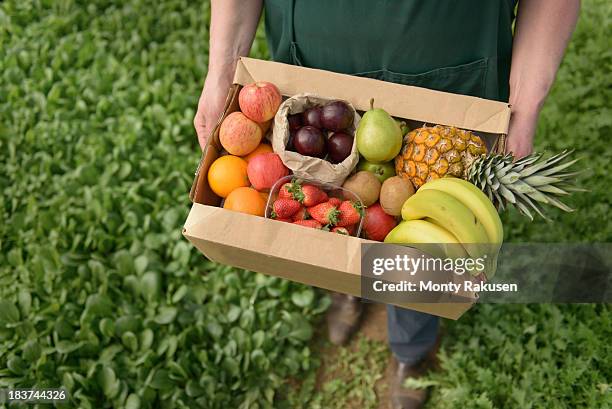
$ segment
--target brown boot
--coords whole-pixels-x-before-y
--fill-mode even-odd
[[[358,297],[336,293],[331,293],[332,303],[327,313],[327,321],[329,337],[330,342],[336,345],[342,345],[346,343],[359,326],[363,310],[363,305]]]
[[[440,340],[438,339],[435,345],[422,362],[412,366],[399,362],[394,356],[393,359],[394,372],[391,387],[391,399],[392,409],[418,409],[422,408],[428,396],[428,389],[413,389],[405,387],[404,384],[407,378],[420,378],[429,370],[437,366],[437,352],[439,348]]]

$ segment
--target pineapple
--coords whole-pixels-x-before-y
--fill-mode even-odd
[[[425,126],[410,132],[405,136],[403,149],[395,159],[396,175],[409,179],[417,189],[428,181],[449,175],[466,179],[481,189],[500,210],[512,204],[523,214],[533,220],[532,211],[546,219],[540,204],[549,204],[568,212],[573,210],[557,198],[573,192],[585,190],[575,187],[570,180],[580,172],[564,172],[578,160],[565,160],[572,153],[567,151],[543,160],[541,154],[532,154],[516,161],[511,154],[501,155],[487,155],[484,143],[480,137],[469,131],[437,125],[432,127]]]
[[[448,175],[465,178],[470,164],[477,158],[486,153],[486,147],[481,138],[471,132],[452,127],[436,125],[432,127],[422,127],[409,132],[404,139],[404,145],[401,152],[395,159],[396,172],[399,176],[409,179],[417,188],[428,181]]]

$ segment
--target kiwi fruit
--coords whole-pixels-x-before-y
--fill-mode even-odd
[[[401,215],[401,209],[405,201],[415,193],[414,185],[408,180],[398,176],[394,176],[385,180],[382,185],[380,193],[380,203],[383,210],[386,213],[393,216],[397,216]]]
[[[366,171],[360,171],[351,176],[344,182],[343,187],[356,194],[361,200],[364,206],[369,206],[373,204],[378,200],[381,189],[381,183],[377,177],[372,172]]]

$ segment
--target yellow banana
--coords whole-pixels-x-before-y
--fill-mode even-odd
[[[439,190],[449,194],[461,202],[473,212],[486,230],[490,243],[502,243],[503,239],[503,227],[498,212],[492,203],[483,192],[471,183],[465,180],[453,177],[446,177],[439,179],[433,180],[422,185],[419,191],[429,190],[430,189]]]
[[[404,220],[408,220],[423,219],[428,217],[434,220],[438,226],[443,226],[458,239],[460,243],[464,245],[468,254],[473,257],[480,257],[483,253],[482,249],[478,246],[468,245],[474,243],[488,243],[489,239],[483,225],[469,208],[449,194],[442,191],[430,189],[431,190],[418,191],[403,204],[401,213]]]
[[[401,221],[385,238],[384,243],[406,244],[411,245],[427,253],[437,252],[431,255],[440,257],[463,258],[467,257],[467,254],[455,236],[445,229],[439,226],[424,220]],[[434,244],[439,246],[440,251],[436,251],[430,246],[417,246],[420,244]]]

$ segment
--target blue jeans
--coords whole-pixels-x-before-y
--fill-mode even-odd
[[[389,343],[392,351],[396,358],[401,362],[409,365],[413,365],[421,361],[434,346],[438,335],[439,318],[432,315],[402,308],[390,305],[387,306]]]

